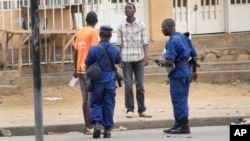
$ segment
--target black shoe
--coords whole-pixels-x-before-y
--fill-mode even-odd
[[[110,128],[105,128],[103,138],[111,138],[111,133]]]
[[[164,129],[163,132],[166,133],[171,133],[172,130],[176,130],[181,124],[180,120],[175,120],[175,122],[173,126],[174,127]]]
[[[189,126],[181,126],[178,128],[170,131],[169,134],[190,134],[190,130]]]
[[[175,130],[179,127],[175,128],[177,127],[170,127],[172,128],[167,128],[162,131],[165,133],[170,133],[170,135],[172,130]]]
[[[94,138],[100,138],[101,128],[99,121],[98,123],[97,121],[94,125],[93,139]]]
[[[180,126],[179,124],[178,128],[174,129],[171,130],[166,133],[173,134],[190,134],[189,121],[187,118],[184,118],[180,120]]]

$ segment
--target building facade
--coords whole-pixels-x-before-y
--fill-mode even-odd
[[[250,31],[250,0],[38,0],[39,4],[40,30],[56,30],[77,30],[86,24],[84,18],[89,11],[95,11],[98,15],[98,23],[96,27],[98,29],[102,25],[109,25],[114,28],[114,32],[111,41],[116,43],[116,28],[119,24],[120,21],[125,20],[124,6],[128,2],[133,2],[136,7],[136,18],[145,22],[148,28],[149,37],[150,43],[165,41],[166,39],[161,32],[161,21],[166,18],[175,18],[177,31],[184,32],[188,31],[197,35],[203,34],[224,33],[229,34],[235,32],[241,32]],[[24,44],[20,49],[26,49],[30,57],[30,38],[26,38],[26,42],[22,41],[25,36],[14,36],[9,42],[6,48],[3,43],[7,38],[4,37],[4,30],[30,30],[30,19],[31,15],[30,10],[30,0],[0,0],[0,35],[1,49],[12,50],[7,59],[11,60],[12,63],[16,61],[15,53],[19,52],[14,50],[20,48],[20,44]],[[54,59],[52,61],[60,63],[61,60],[56,60],[56,57],[62,55],[59,47],[63,45],[63,38],[69,38],[65,33],[65,36],[56,37],[56,38],[52,44],[49,40],[51,37],[48,33],[40,36],[43,40],[40,44],[44,47],[43,54],[45,56],[48,52],[46,49],[49,43],[53,46],[53,51],[52,55]],[[72,62],[72,41],[66,46],[70,46],[65,50],[67,61]],[[161,49],[150,47],[150,51],[160,51]],[[0,49],[0,59],[1,55],[5,53]],[[45,59],[43,63],[48,63]],[[25,64],[24,58],[22,64]],[[30,58],[28,60],[30,63]]]

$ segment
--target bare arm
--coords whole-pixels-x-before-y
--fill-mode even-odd
[[[77,50],[75,50],[74,59],[74,67],[75,69],[73,75],[74,77],[78,77],[77,72],[76,68],[77,70]]]
[[[120,51],[120,55],[122,51],[122,46],[118,45],[117,45]],[[120,68],[124,67],[123,66],[122,61],[122,59],[119,65]]]
[[[165,67],[170,67],[174,66],[174,61],[169,59],[165,59],[159,62],[160,66]]]
[[[148,59],[147,61],[148,55],[148,45],[146,43],[143,47],[144,51],[144,66],[147,66],[148,64]]]

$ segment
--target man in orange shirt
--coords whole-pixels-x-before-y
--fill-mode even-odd
[[[92,11],[87,14],[86,19],[87,25],[82,28],[76,35],[74,47],[75,51],[74,63],[75,67],[74,76],[79,78],[80,86],[83,99],[82,109],[84,118],[85,126],[83,133],[86,134],[91,134],[93,130],[90,130],[94,127],[90,124],[89,112],[90,96],[90,92],[87,91],[86,83],[87,83],[88,79],[86,79],[86,75],[82,73],[78,70],[85,71],[85,60],[87,56],[89,50],[92,45],[94,45],[98,44],[99,40],[99,36],[98,31],[95,30],[95,26],[98,22],[97,15],[95,12]]]

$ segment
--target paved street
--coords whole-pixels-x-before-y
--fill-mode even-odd
[[[231,85],[220,85],[200,83],[192,83],[191,92],[189,101],[190,105],[190,114],[189,121],[191,127],[214,126],[219,126],[228,125],[231,123],[238,123],[240,118],[249,118],[250,111],[245,109],[250,109],[250,105],[249,101],[250,95],[250,84],[240,84],[236,87]],[[147,107],[147,111],[154,116],[151,118],[140,118],[136,112],[134,118],[125,118],[126,109],[124,107],[124,89],[118,89],[118,93],[116,97],[116,104],[114,117],[115,125],[115,129],[120,129],[120,127],[124,127],[129,130],[163,128],[172,126],[173,122],[173,112],[169,94],[168,95],[169,87],[165,84],[152,82],[150,83],[146,83],[147,89],[147,97],[145,100]],[[62,86],[63,87],[53,87],[44,89],[43,98],[58,96],[62,97],[62,100],[56,101],[51,101],[43,100],[43,116],[44,134],[51,132],[70,132],[74,131],[78,132],[82,132],[83,128],[83,119],[81,109],[81,98],[79,94],[79,87],[74,89]],[[3,102],[0,106],[0,129],[10,130],[13,136],[23,136],[34,135],[34,101],[31,90],[27,91],[22,95],[16,95],[3,97]],[[121,132],[113,133],[113,137],[119,139],[120,133]],[[79,138],[85,138],[89,138],[80,134]],[[160,136],[162,132],[160,131],[158,136]],[[30,139],[34,141],[34,137]]]
[[[155,129],[136,130],[118,131],[113,131],[112,134],[112,138],[110,139],[104,139],[101,137],[100,139],[104,141],[108,140],[119,141],[141,141],[139,140],[148,141],[200,141],[229,141],[229,126],[205,126],[203,127],[192,127],[191,130],[192,134],[182,135],[174,135],[166,134],[161,131],[163,130],[159,128]],[[84,135],[81,133],[75,132],[70,133],[53,135],[45,135],[44,137],[44,141],[91,141],[93,140],[92,136],[88,135]],[[0,137],[1,141],[35,141],[35,136],[16,136],[14,137]]]

